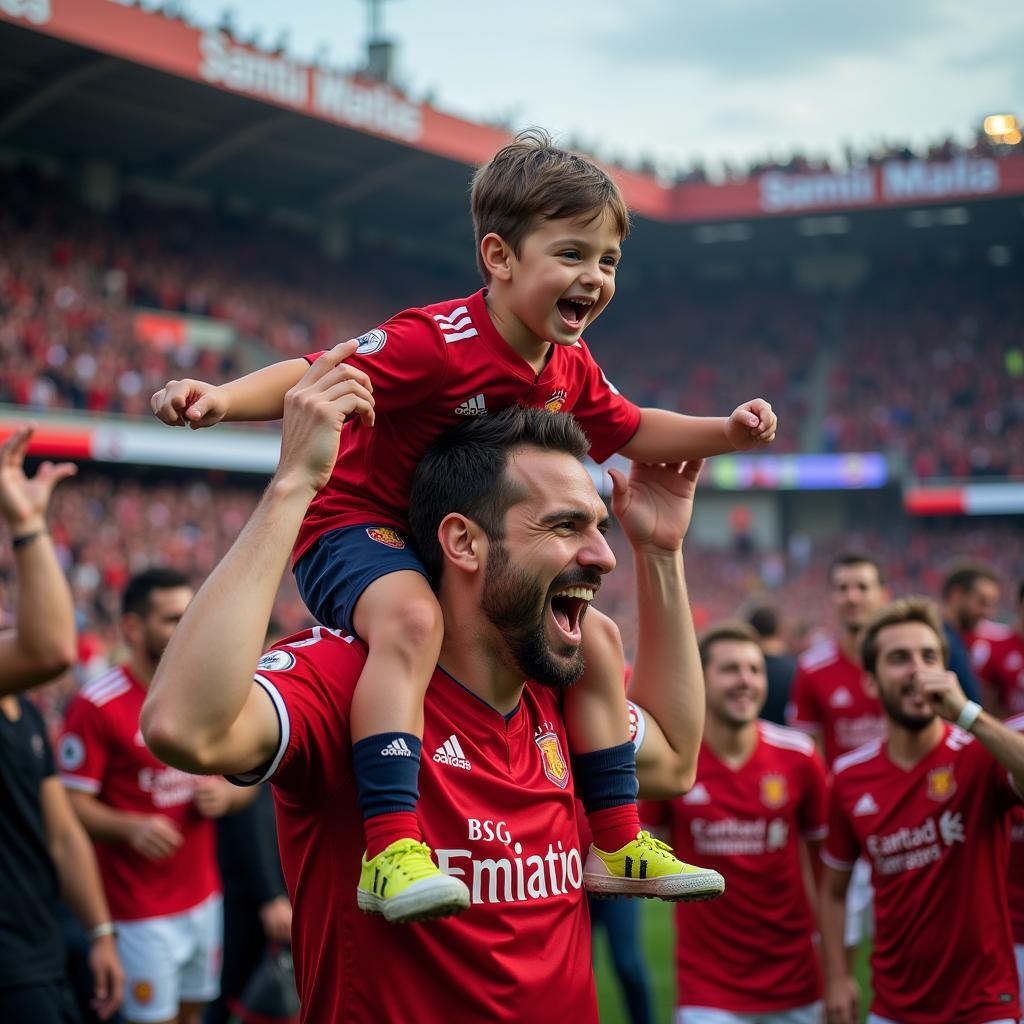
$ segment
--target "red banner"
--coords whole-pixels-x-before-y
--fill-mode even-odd
[[[483,163],[510,138],[506,131],[462,120],[411,100],[391,87],[252,49],[215,29],[206,30],[133,6],[129,0],[0,0],[0,18],[110,55],[368,133],[471,165]],[[728,184],[689,184],[667,189],[649,175],[611,168],[634,212],[655,220],[688,222],[821,213],[1024,194],[1024,157],[1001,160],[963,158],[946,163],[892,160],[878,167],[833,174],[793,175],[773,171],[751,180]]]

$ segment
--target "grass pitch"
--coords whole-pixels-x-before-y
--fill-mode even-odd
[[[655,900],[641,900],[640,905],[642,931],[651,985],[655,1024],[672,1024],[675,1001],[675,985],[673,955],[674,935],[673,908],[671,904]],[[596,984],[602,1024],[630,1024],[619,990],[604,935],[599,933],[595,941],[595,966]],[[870,1001],[869,974],[867,961],[868,949],[862,948],[856,970],[862,993],[862,1008],[865,1013]]]

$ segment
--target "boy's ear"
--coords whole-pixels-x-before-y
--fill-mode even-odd
[[[496,232],[490,232],[483,237],[480,244],[481,257],[483,265],[490,279],[506,281],[510,278],[514,254],[511,247]]]
[[[463,515],[456,513],[451,513],[443,519],[438,528],[438,539],[447,565],[468,573],[473,573],[482,569],[485,538],[477,524]]]

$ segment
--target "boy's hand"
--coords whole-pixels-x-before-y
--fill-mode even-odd
[[[164,423],[174,426],[188,426],[194,429],[212,426],[224,419],[228,411],[228,399],[223,389],[198,380],[185,379],[169,381],[167,385],[151,397],[151,408],[155,415]]]
[[[777,418],[770,404],[765,400],[758,398],[737,407],[728,419],[726,426],[726,436],[735,451],[743,451],[771,443],[775,438],[777,427]]]
[[[633,547],[649,546],[676,554],[679,550],[691,521],[694,495],[703,460],[691,460],[682,464],[652,465],[633,462],[628,479],[616,469],[608,470],[613,483],[612,509]]]

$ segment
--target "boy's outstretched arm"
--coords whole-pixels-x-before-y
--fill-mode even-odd
[[[222,421],[252,422],[279,419],[283,416],[285,394],[300,381],[310,365],[305,358],[297,358],[273,364],[220,386],[192,379],[173,380],[151,397],[151,409],[160,420],[172,426],[188,426],[194,429],[212,426]],[[358,345],[358,341],[350,340],[336,346],[345,358],[353,353]]]
[[[660,409],[642,408],[639,428],[631,440],[620,450],[620,454],[634,461],[646,463],[673,463],[761,447],[774,441],[777,427],[777,418],[768,401],[758,398],[738,406],[729,417],[695,417]]]

